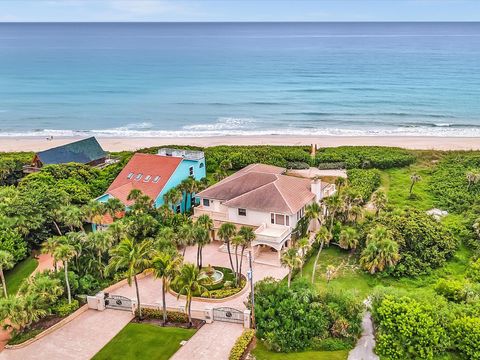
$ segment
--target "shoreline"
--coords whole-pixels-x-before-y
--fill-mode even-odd
[[[188,145],[206,147],[221,145],[307,145],[316,144],[320,147],[332,147],[348,145],[353,146],[389,146],[423,150],[480,150],[480,137],[444,137],[414,136],[307,136],[285,135],[269,135],[267,136],[222,136],[200,137],[97,137],[98,141],[106,151],[136,150],[147,147],[171,145]],[[85,138],[84,136],[72,137],[57,137],[47,141],[45,137],[0,137],[0,152],[27,151],[41,151]]]

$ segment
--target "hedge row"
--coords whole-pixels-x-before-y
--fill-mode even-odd
[[[407,166],[415,162],[416,158],[412,152],[404,149],[391,147],[369,146],[344,146],[333,148],[326,148],[319,150],[316,156],[316,163],[319,167],[323,163],[342,163],[348,168],[375,168],[384,169]]]
[[[188,316],[187,314],[175,311],[167,311],[167,320],[168,322],[179,323],[187,323],[188,321]],[[159,309],[146,308],[142,307],[142,316],[147,319],[163,319],[163,310]]]
[[[229,360],[240,360],[243,356],[249,345],[253,339],[255,335],[255,331],[252,329],[246,329],[242,334],[236,341],[231,351],[229,356]]]
[[[349,185],[351,189],[357,192],[361,195],[364,202],[368,202],[372,193],[379,187],[381,182],[380,173],[378,170],[374,169],[362,170],[364,169],[352,169],[347,171]]]

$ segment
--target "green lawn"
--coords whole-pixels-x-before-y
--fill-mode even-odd
[[[252,352],[255,356],[257,360],[343,360],[347,359],[349,351],[348,350],[334,351],[310,351],[290,353],[279,353],[271,352],[265,348],[265,347],[261,342],[257,342],[256,348]]]
[[[196,329],[185,329],[168,327],[164,327],[148,324],[129,323],[98,353],[92,358],[97,360],[104,359],[129,359],[168,360],[180,347],[181,340],[187,340],[195,333]]]
[[[7,291],[10,296],[16,294],[23,280],[29,277],[38,265],[38,261],[35,259],[30,257],[18,263],[14,268],[10,270],[5,272],[5,279],[7,287]],[[3,292],[1,292],[0,297],[3,297]]]

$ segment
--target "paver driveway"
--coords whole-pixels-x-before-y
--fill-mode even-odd
[[[28,359],[38,359],[61,360],[69,359],[76,360],[90,359],[94,355],[120,331],[133,317],[131,312],[115,310],[106,310],[102,312],[94,310],[88,310],[77,318],[45,337],[23,348],[15,350],[6,349],[0,355],[1,360],[6,359],[10,360],[19,359],[23,360]]]
[[[100,312],[93,310],[89,310],[54,332],[24,348],[16,350],[4,350],[0,355],[0,360],[7,359],[47,359],[51,360],[62,359],[89,359],[95,354],[119,332],[130,320],[132,316],[129,312],[114,310],[107,310]],[[202,346],[208,346],[210,352],[220,354],[229,351],[235,340],[241,333],[242,326],[216,322],[198,333],[199,337],[189,346],[198,347],[197,343],[203,339],[203,334],[208,331],[207,341]],[[141,303],[160,304],[161,300],[161,281],[154,279],[151,275],[139,280]],[[218,251],[219,243],[206,245],[203,251],[204,265],[208,264],[229,267],[228,254]],[[246,308],[244,304],[249,294],[248,290],[239,297],[219,303],[210,304],[196,301],[192,302],[192,309],[203,311],[208,304],[212,307],[228,306],[242,310]],[[266,277],[283,278],[287,273],[287,269],[259,264],[254,264],[254,282],[258,281]],[[135,299],[135,288],[126,285],[112,292],[113,293]],[[167,293],[167,305],[178,308],[184,306],[184,300],[177,300],[175,296]],[[194,263],[196,256],[196,247],[188,247],[185,256],[185,261]],[[222,360],[227,358],[207,357],[211,360]],[[223,342],[230,347],[225,351]],[[197,358],[189,357],[185,360],[196,360]],[[223,337],[222,341],[212,341]],[[247,270],[244,265],[243,274]],[[246,264],[246,257],[243,262]],[[182,358],[176,357],[177,360]]]

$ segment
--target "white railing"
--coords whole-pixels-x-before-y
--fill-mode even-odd
[[[228,220],[228,215],[225,213],[208,210],[204,208],[200,207],[195,207],[194,210],[194,216],[197,217],[202,215],[206,215],[210,216],[213,220],[217,220],[224,221]]]

